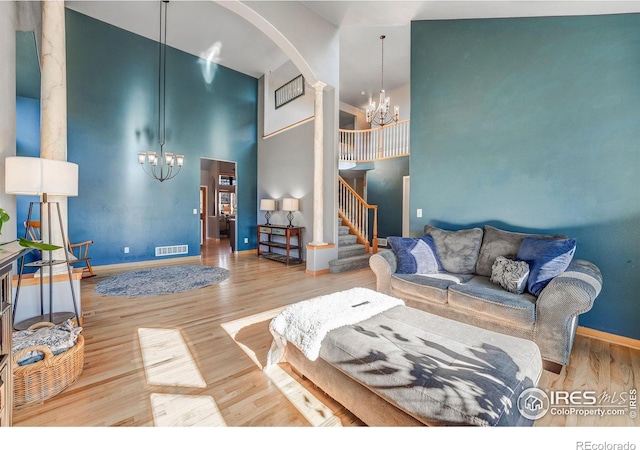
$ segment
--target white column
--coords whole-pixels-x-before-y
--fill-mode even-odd
[[[63,0],[49,0],[42,2],[42,46],[41,69],[41,157],[62,160],[66,160],[67,154],[67,128],[66,71],[65,11]]]
[[[42,2],[42,44],[41,67],[41,124],[40,157],[44,158],[67,161],[67,110],[66,65],[65,14],[64,0],[48,0]],[[62,245],[62,236],[55,206],[51,206],[51,220],[52,242],[58,245]],[[52,196],[47,200],[59,203],[64,231],[68,230],[67,197]],[[48,234],[47,213],[45,209],[41,218],[43,238],[46,243]],[[65,259],[64,250],[58,250],[53,254],[53,259]],[[66,272],[66,266],[59,267]]]
[[[316,246],[327,245],[323,240],[323,208],[324,204],[323,187],[323,158],[324,148],[323,135],[324,131],[323,120],[323,91],[327,84],[317,80],[312,86],[315,90],[314,119],[314,168],[313,191],[313,238],[309,245]]]

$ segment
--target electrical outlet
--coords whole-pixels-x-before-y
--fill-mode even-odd
[[[245,237],[244,239],[244,243],[247,244],[248,242],[248,238]]]
[[[124,253],[127,254],[129,253],[129,247],[124,247]]]
[[[417,217],[420,218],[422,217],[422,209],[417,209]]]

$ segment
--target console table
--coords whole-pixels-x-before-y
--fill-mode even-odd
[[[13,373],[12,340],[13,331],[12,320],[12,275],[13,263],[18,259],[30,251],[30,249],[26,249],[18,246],[16,242],[1,245],[3,249],[0,253],[0,426],[12,426],[13,396]]]
[[[289,226],[283,225],[258,225],[257,230],[258,244],[257,253],[258,257],[262,256],[266,258],[282,262],[288,265],[293,264],[300,264],[303,262],[301,254],[301,235],[304,227]],[[281,249],[285,250],[285,254],[273,252],[272,249]],[[292,251],[297,251],[297,257],[291,256]],[[261,249],[266,246],[267,251]],[[292,244],[292,238],[296,241]]]

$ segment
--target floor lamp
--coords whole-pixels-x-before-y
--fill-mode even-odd
[[[78,196],[78,165],[65,161],[42,158],[26,157],[6,157],[5,162],[5,190],[6,194],[25,195],[41,195],[41,202],[30,202],[27,222],[32,222],[33,206],[38,204],[41,224],[45,224],[43,213],[46,214],[46,234],[45,227],[41,228],[44,243],[60,245],[64,254],[64,259],[54,260],[53,250],[42,251],[42,259],[37,261],[25,264],[23,256],[20,267],[13,314],[14,319],[18,304],[18,299],[24,267],[40,267],[40,316],[35,317],[14,325],[15,330],[25,329],[36,322],[49,322],[58,324],[75,317],[79,324],[80,320],[76,298],[72,280],[72,273],[68,251],[68,244],[64,231],[59,202],[49,201],[49,196]],[[71,290],[74,312],[53,312],[53,267],[60,264],[65,264]],[[45,266],[49,268],[49,307],[48,314],[44,314],[44,289],[43,282]],[[52,233],[52,207],[55,207],[61,236],[61,243],[53,242]],[[48,259],[44,258],[46,252]]]

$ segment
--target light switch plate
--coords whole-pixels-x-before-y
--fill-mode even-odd
[[[420,218],[422,217],[422,209],[417,209],[417,217]]]

